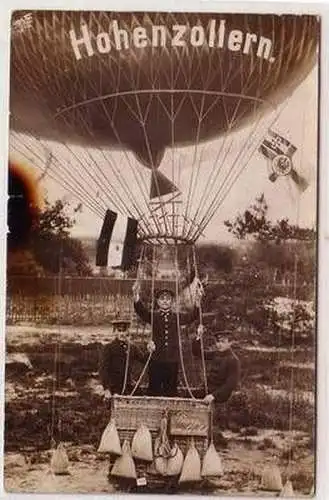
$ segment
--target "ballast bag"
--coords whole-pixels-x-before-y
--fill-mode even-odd
[[[131,449],[133,457],[138,459],[148,461],[153,461],[152,440],[151,434],[148,428],[143,424],[141,424],[135,433],[133,438],[132,443]]]
[[[223,475],[223,470],[222,461],[213,443],[211,443],[207,450],[205,455],[203,459],[201,474],[202,477],[219,477]]]
[[[107,426],[103,432],[99,446],[97,451],[101,453],[110,453],[118,455],[121,455],[122,453],[119,436],[116,427],[114,419],[111,419]]]
[[[68,474],[69,461],[68,456],[64,447],[62,443],[59,443],[58,447],[54,450],[52,455],[51,462],[51,468],[54,474],[57,475],[61,475]]]
[[[165,458],[161,456],[159,456],[154,459],[154,465],[156,470],[160,475],[165,476],[167,475],[168,459]]]
[[[271,465],[273,466],[267,466],[264,470],[263,475],[262,473],[261,487],[263,490],[270,491],[281,491],[283,487],[282,482],[281,474],[279,468],[275,465]]]
[[[111,475],[121,477],[132,479],[136,479],[137,476],[134,461],[131,455],[130,447],[129,442],[125,440],[122,447],[122,456],[118,457],[115,462],[113,466],[111,471]]]
[[[201,480],[201,462],[199,454],[194,444],[194,441],[192,440],[186,455],[183,465],[181,475],[179,479],[179,483],[186,482],[196,482]]]
[[[168,459],[167,470],[167,475],[170,476],[175,476],[180,474],[181,473],[184,461],[184,457],[182,452],[178,445],[175,443],[171,451],[171,455]]]
[[[154,445],[154,462],[153,460],[155,470],[156,470],[160,475],[165,476],[167,472],[167,462],[168,462],[166,457],[162,456],[161,451],[162,451],[162,447],[161,443],[162,441],[161,437],[157,437],[155,440]]]
[[[281,491],[280,495],[278,496],[283,497],[294,497],[295,495],[294,493],[292,484],[290,480],[287,480]]]

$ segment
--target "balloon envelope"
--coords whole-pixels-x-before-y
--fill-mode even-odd
[[[318,36],[318,22],[316,16],[236,14],[77,12],[64,11],[31,11],[26,27],[15,29],[23,16],[22,12],[15,12],[13,19],[11,65],[11,125],[15,130],[28,131],[45,138],[131,150],[142,164],[150,168],[159,167],[167,146],[199,143],[239,127],[252,118],[257,110],[263,111],[269,103],[273,106],[282,101],[307,74],[315,61]]]

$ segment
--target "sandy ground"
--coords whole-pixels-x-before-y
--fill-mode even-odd
[[[26,325],[7,327],[7,365],[18,363],[26,367],[27,376],[13,372],[6,378],[6,411],[10,416],[11,429],[6,444],[4,482],[6,492],[45,493],[112,493],[119,490],[107,477],[109,466],[109,458],[96,452],[100,425],[104,425],[106,417],[101,424],[95,411],[95,422],[83,424],[84,416],[74,411],[71,426],[78,429],[77,433],[84,431],[82,443],[64,441],[70,461],[69,475],[56,477],[50,470],[50,452],[45,444],[41,450],[45,421],[48,414],[45,410],[50,402],[50,389],[52,381],[52,365],[47,372],[48,358],[44,359],[43,346],[47,346],[50,338],[55,343],[60,336],[61,343],[73,343],[81,346],[89,346],[94,342],[105,343],[111,335],[108,327],[85,328],[57,326],[49,327],[33,327]],[[270,429],[249,429],[241,428],[236,431],[229,430],[222,432],[226,441],[226,446],[216,445],[223,461],[224,475],[214,481],[211,493],[216,495],[229,494],[278,496],[278,492],[265,492],[261,490],[261,478],[265,465],[278,465],[284,481],[290,476],[296,495],[308,495],[313,485],[314,469],[314,458],[311,438],[309,434],[301,431],[292,433]],[[94,404],[100,404],[102,391],[97,380],[97,373],[88,368],[87,372],[79,373],[82,380],[65,377],[65,389],[58,394],[72,408],[89,397],[91,409]],[[65,354],[67,367],[75,366],[75,356],[81,356],[81,350],[74,355],[74,351]],[[29,431],[24,428],[24,422],[39,417],[38,426]],[[192,489],[185,488],[182,490],[196,493],[210,493],[201,485],[194,485]],[[143,491],[152,491],[152,480]],[[277,393],[268,385],[268,389],[275,399]],[[309,398],[309,403],[313,404],[313,393]],[[88,425],[95,426],[92,433]],[[71,372],[73,378],[77,373]],[[269,350],[265,349],[264,356]]]
[[[92,446],[71,446],[68,442],[66,446],[70,459],[69,475],[61,476],[55,476],[50,469],[50,452],[7,453],[5,457],[5,488],[7,492],[48,493],[52,492],[75,493],[108,493],[118,491],[108,480],[107,476],[109,465],[109,459],[95,452]],[[262,495],[266,493],[261,488],[261,476],[265,465],[276,464],[280,466],[283,482],[286,478],[288,470],[280,456],[291,436],[286,433],[268,430],[259,432],[257,436],[247,438],[228,432],[223,434],[228,440],[228,448],[220,451],[224,468],[224,475],[214,481],[215,490],[211,493],[217,495],[226,493]],[[302,441],[307,441],[307,435],[298,432],[294,437],[299,449],[297,460],[293,461],[290,471],[292,476],[304,480],[303,488],[295,489],[295,494],[308,495],[313,471],[313,460]],[[273,442],[272,446],[265,449],[258,449],[270,438]],[[192,491],[196,493],[202,493],[202,489],[195,485]],[[267,492],[267,494],[277,495],[277,492]]]

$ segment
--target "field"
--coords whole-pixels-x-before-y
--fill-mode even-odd
[[[114,486],[107,481],[108,459],[96,453],[100,437],[109,417],[108,404],[103,401],[97,370],[102,345],[112,337],[110,326],[54,325],[42,325],[14,324],[7,327],[5,444],[5,487],[8,492],[84,492],[97,493],[114,491]],[[226,404],[216,408],[215,423],[215,443],[223,458],[225,475],[217,480],[215,494],[234,493],[261,495],[260,484],[264,464],[278,464],[284,481],[289,475],[296,493],[308,496],[314,481],[314,348],[312,343],[300,343],[293,348],[285,343],[260,334],[250,323],[241,325],[234,333],[235,350],[242,363],[241,387]],[[49,468],[51,434],[64,441],[70,460],[70,476],[53,476]],[[205,493],[201,487],[193,487],[193,493]],[[57,358],[57,374],[53,373],[55,354]],[[61,426],[55,425],[59,416]]]

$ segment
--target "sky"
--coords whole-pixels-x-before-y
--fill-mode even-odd
[[[317,117],[318,110],[317,103],[318,94],[317,73],[316,66],[290,98],[285,101],[281,107],[265,117],[257,126],[251,125],[225,139],[220,137],[197,148],[191,146],[172,151],[168,149],[159,170],[177,183],[183,193],[183,199],[186,204],[190,183],[192,178],[194,188],[189,216],[193,219],[196,213],[201,218],[198,208],[202,200],[201,196],[206,194],[204,207],[210,206],[227,173],[234,164],[240,174],[215,214],[204,231],[200,241],[231,242],[232,238],[223,223],[227,219],[231,219],[246,209],[263,192],[269,207],[269,216],[272,221],[287,217],[290,221],[304,227],[314,227],[316,222]],[[293,157],[294,168],[310,183],[305,192],[300,193],[290,177],[280,177],[274,183],[269,180],[270,163],[256,150],[249,159],[242,148],[242,144],[249,144],[254,136],[258,144],[269,126],[288,139],[296,146],[297,150]],[[97,150],[90,150],[91,154],[96,162],[101,165],[104,173],[109,177],[108,162],[113,163],[143,212],[147,209],[146,201],[151,172],[140,164],[130,152],[109,151],[105,159]],[[91,196],[94,205],[102,205],[102,209],[115,208],[107,198],[105,178],[100,187],[94,183],[93,168],[82,150],[75,150],[81,161],[78,165],[75,158],[63,147],[48,143],[49,148],[53,154],[65,162],[75,179],[76,185],[82,185],[86,193]],[[98,237],[102,220],[87,208],[86,203],[82,203],[82,212],[76,215],[76,224],[72,231],[75,237]],[[62,186],[55,182],[46,173],[40,181],[40,189],[51,201],[63,197],[73,205],[85,200],[83,195],[78,198]],[[216,156],[223,147],[222,160],[225,151],[229,151],[221,165],[222,170],[210,187],[209,181]],[[118,198],[125,199],[126,194],[122,186],[117,184]],[[139,194],[134,169],[143,185]],[[56,177],[56,163],[51,168]],[[114,186],[116,182],[112,172],[111,181]],[[45,149],[38,152],[46,158]],[[191,177],[193,166],[196,177]],[[171,170],[174,161],[176,170]],[[195,151],[198,158],[195,162]],[[129,168],[133,163],[133,169]]]

